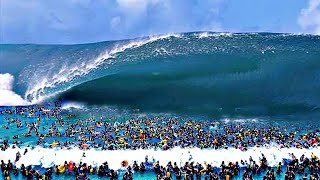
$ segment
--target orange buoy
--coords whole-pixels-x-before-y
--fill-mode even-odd
[[[127,160],[123,160],[121,163],[122,168],[123,167],[127,167],[129,164]]]

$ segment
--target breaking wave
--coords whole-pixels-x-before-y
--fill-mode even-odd
[[[9,92],[15,96],[5,96],[7,99],[2,98],[2,105],[17,104],[32,104],[53,98],[61,98],[69,101],[97,105],[115,105],[123,107],[136,108],[143,110],[206,113],[214,113],[224,115],[236,114],[249,115],[269,115],[318,112],[320,105],[320,41],[320,37],[311,35],[273,34],[269,33],[225,33],[198,32],[194,33],[172,34],[125,40],[75,45],[1,45],[0,59],[3,65],[0,69],[0,73],[11,73],[16,79],[17,84],[10,80],[11,87],[4,92]],[[16,96],[19,101],[8,99]]]

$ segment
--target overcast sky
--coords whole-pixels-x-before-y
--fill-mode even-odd
[[[67,44],[82,43],[131,38],[148,35],[178,32],[203,31],[253,32],[279,32],[320,34],[320,0],[0,0],[0,43],[16,43]]]

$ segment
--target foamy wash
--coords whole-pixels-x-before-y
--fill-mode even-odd
[[[320,90],[320,36],[262,33],[223,33],[197,32],[195,33],[171,34],[126,40],[74,45],[66,45],[0,44],[0,106],[20,105],[25,106],[46,102],[52,102],[58,99],[64,103],[63,108],[68,112],[73,112],[86,113],[104,107],[96,114],[111,113],[121,116],[125,109],[127,114],[131,112],[150,113],[170,113],[191,116],[213,117],[217,119],[231,117],[231,122],[235,117],[247,124],[256,118],[265,120],[257,123],[272,122],[278,125],[300,121],[319,126]],[[107,160],[112,168],[121,169],[119,161],[124,160],[142,162],[147,154],[150,159],[159,160],[164,166],[169,161],[183,163],[191,159],[201,163],[205,161],[220,167],[221,160],[236,161],[241,159],[248,159],[250,155],[258,161],[261,153],[266,154],[270,167],[286,158],[290,159],[289,153],[295,153],[298,157],[303,153],[310,157],[311,152],[319,152],[319,149],[280,149],[276,146],[270,147],[250,148],[246,153],[237,149],[219,150],[182,149],[174,148],[168,151],[143,150],[135,151],[99,151],[93,149],[86,151],[87,157],[82,159],[82,151],[76,148],[69,150],[49,149],[37,147],[21,158],[20,163],[49,167],[70,160],[75,162],[84,161],[92,165],[98,165]],[[0,159],[9,159],[14,160],[17,149],[9,150],[0,153]],[[5,136],[6,131],[1,131],[1,137]],[[112,107],[109,112],[104,110],[108,107]],[[151,177],[146,175],[146,180]]]
[[[145,162],[145,157],[148,156],[150,165],[159,160],[161,165],[166,166],[168,162],[177,162],[179,166],[183,166],[185,162],[192,161],[199,162],[203,164],[210,163],[216,167],[220,167],[222,161],[229,162],[240,161],[244,159],[249,160],[250,156],[257,161],[260,159],[262,152],[268,160],[268,166],[275,167],[278,163],[291,158],[290,154],[293,153],[298,157],[304,154],[309,158],[312,152],[319,152],[320,148],[307,150],[305,149],[280,149],[277,147],[270,148],[254,148],[244,152],[238,149],[220,150],[203,150],[196,148],[189,148],[185,149],[175,148],[167,151],[143,150],[128,150],[108,151],[86,150],[86,157],[82,157],[83,150],[80,150],[76,148],[69,150],[48,149],[38,148],[31,150],[27,155],[22,157],[16,164],[19,168],[21,164],[27,165],[40,166],[44,168],[49,168],[56,164],[63,164],[66,160],[76,162],[85,162],[89,165],[96,167],[107,161],[109,162],[109,168],[118,169],[121,176],[124,173],[126,168],[121,167],[121,163],[118,163],[125,159],[132,163],[134,161],[141,162]],[[5,152],[0,152],[0,158],[7,162],[9,159],[14,162],[15,156],[15,152],[20,149],[9,150]],[[140,174],[137,171],[134,176],[139,179],[154,179],[155,174]],[[74,178],[71,174],[66,173],[63,177],[67,177],[69,176]],[[145,167],[151,170],[152,165]],[[241,179],[241,176],[233,178],[234,179]],[[284,175],[277,175],[278,179]],[[260,179],[259,175],[256,175],[256,178]],[[96,176],[92,178],[98,179]],[[59,179],[59,176],[54,178]],[[298,174],[297,177],[301,177]]]

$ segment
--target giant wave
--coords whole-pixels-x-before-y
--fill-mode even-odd
[[[0,45],[0,73],[9,73],[15,76],[17,82],[12,88],[18,95],[22,96],[25,102],[32,104],[53,98],[83,103],[89,105],[114,105],[127,108],[136,108],[148,111],[163,111],[201,113],[227,115],[237,114],[248,115],[270,115],[318,112],[320,105],[320,36],[261,33],[242,33],[236,34],[224,33],[198,32],[196,33],[172,34],[117,41],[75,45]]]

